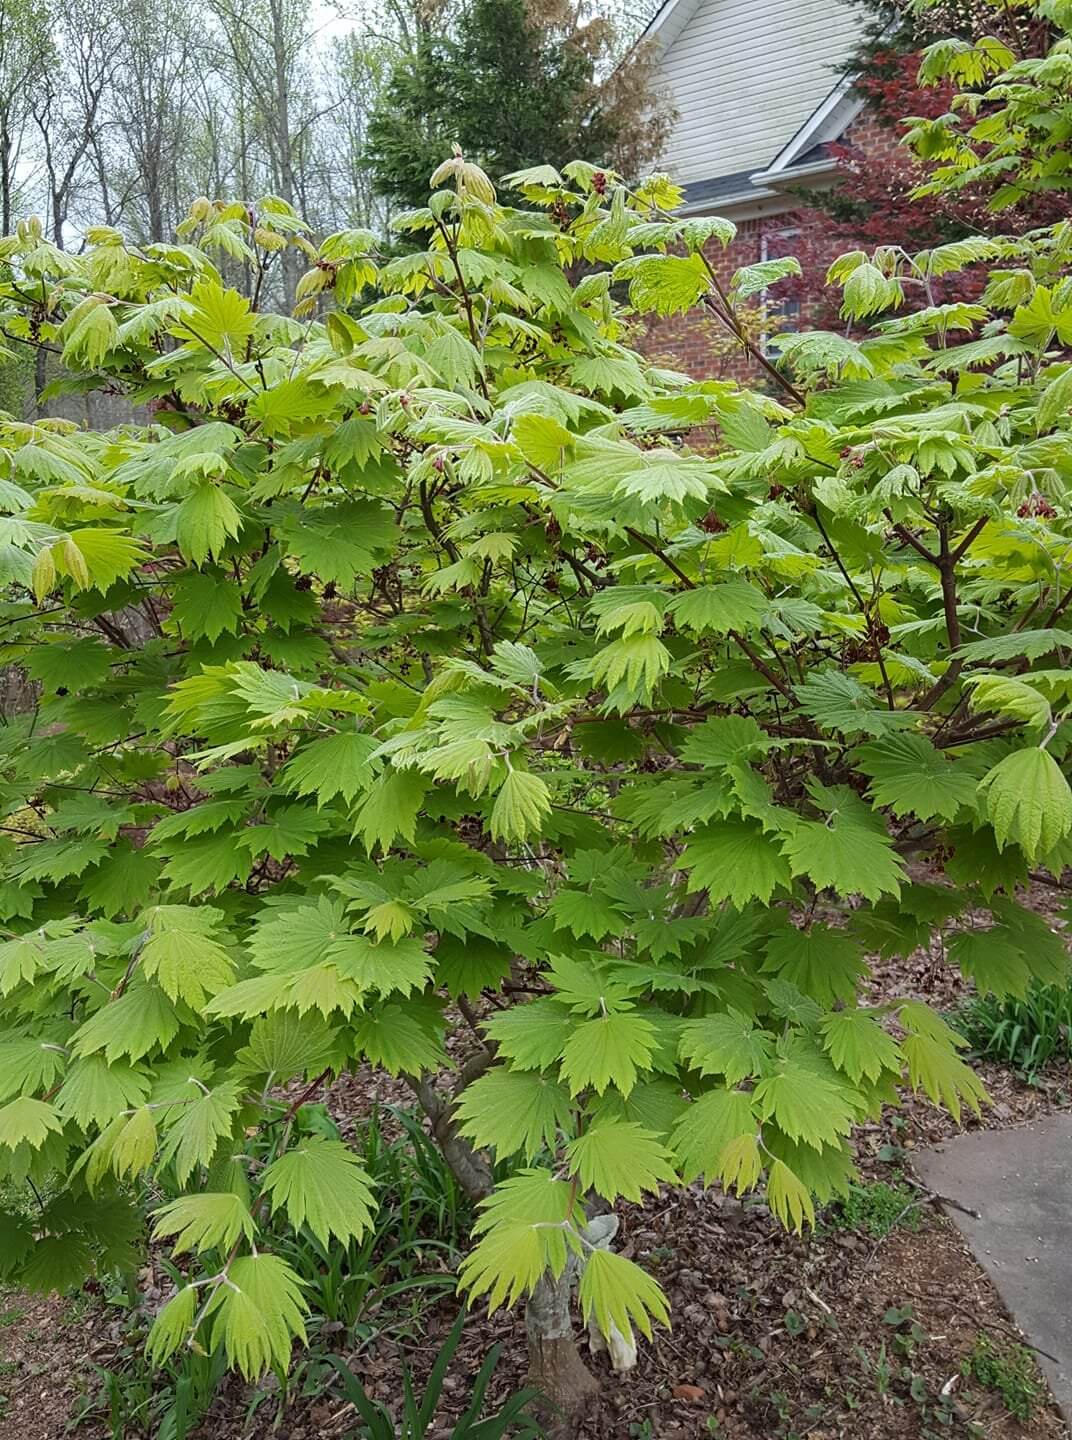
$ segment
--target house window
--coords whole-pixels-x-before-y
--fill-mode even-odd
[[[765,290],[760,298],[764,322],[761,343],[764,354],[773,360],[780,354],[779,335],[792,332],[800,328],[802,310],[800,296],[784,296],[773,299]],[[763,233],[761,244],[761,259],[774,259],[793,254],[802,231],[797,227],[790,227],[776,231]]]
[[[780,341],[781,335],[799,331],[802,311],[800,298],[792,297],[763,303],[766,324],[763,339],[763,352],[769,358],[777,358],[781,352]]]

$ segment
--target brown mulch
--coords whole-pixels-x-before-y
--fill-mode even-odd
[[[674,1328],[642,1343],[638,1368],[616,1377],[601,1356],[588,1362],[602,1382],[602,1408],[582,1433],[585,1440],[812,1440],[961,1440],[1069,1440],[1069,1430],[1045,1399],[1030,1421],[1020,1425],[996,1396],[962,1374],[963,1361],[983,1334],[1000,1348],[1022,1340],[990,1283],[953,1226],[923,1192],[909,1217],[919,1229],[899,1228],[882,1241],[826,1223],[802,1238],[786,1234],[760,1202],[741,1202],[695,1187],[654,1197],[644,1206],[622,1206],[621,1249],[651,1270],[671,1297]],[[129,1350],[122,1314],[80,1299],[76,1302],[0,1296],[0,1440],[59,1440],[74,1408],[97,1386],[91,1365],[114,1366]],[[249,1417],[250,1388],[228,1380],[192,1440],[330,1440],[355,1435],[354,1411],[325,1390],[315,1370],[282,1407],[274,1379],[262,1385],[261,1403]],[[520,1314],[476,1311],[449,1374],[432,1440],[448,1440],[451,1420],[463,1411],[470,1383],[491,1343],[501,1342],[503,1353],[488,1395],[497,1403],[524,1383],[525,1335]],[[894,1182],[913,1150],[955,1134],[955,1122],[921,1098],[907,1097],[902,1109],[856,1137],[863,1176]],[[445,1303],[428,1317],[421,1340],[402,1349],[392,1340],[377,1340],[347,1357],[373,1398],[397,1407],[403,1358],[420,1385],[456,1316],[456,1306]],[[994,1101],[980,1121],[967,1113],[964,1128],[1010,1126],[1072,1104],[1072,1065],[1052,1066],[1034,1087],[1001,1067],[984,1062],[976,1066]],[[923,951],[902,962],[876,962],[870,999],[917,995],[946,1010],[971,990],[940,957]],[[409,1097],[382,1074],[342,1077],[327,1100],[343,1131],[353,1131],[373,1103],[409,1103]],[[98,1412],[73,1433],[94,1440],[114,1433]]]
[[[92,1372],[89,1357],[96,1343],[94,1317],[85,1303],[6,1292],[0,1294],[0,1436],[5,1440],[59,1440]],[[107,1353],[114,1353],[114,1346],[108,1345]]]

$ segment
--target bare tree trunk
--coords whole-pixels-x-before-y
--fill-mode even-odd
[[[551,1440],[568,1440],[597,1397],[600,1385],[583,1362],[575,1337],[571,1312],[571,1298],[577,1263],[572,1256],[557,1280],[548,1272],[539,1282],[526,1307],[530,1382],[545,1397]],[[439,1093],[429,1076],[409,1077],[409,1083],[431,1124],[433,1136],[453,1174],[471,1200],[478,1201],[490,1194],[493,1187],[493,1172],[486,1158],[457,1133],[454,1118],[454,1098],[492,1062],[490,1052],[479,1052],[464,1066],[450,1099]]]
[[[35,418],[42,418],[47,415],[47,408],[41,397],[48,383],[47,362],[47,353],[43,346],[38,346],[35,354],[34,369],[34,412]]]
[[[6,127],[0,128],[0,235],[5,236],[10,233],[12,222],[12,208],[13,168],[12,161],[13,143]]]
[[[525,1306],[529,1357],[529,1381],[546,1399],[546,1418],[552,1440],[565,1440],[574,1434],[581,1420],[595,1405],[599,1390],[599,1383],[582,1360],[573,1329],[571,1302],[576,1263],[572,1256],[558,1279],[546,1272]]]
[[[427,1073],[419,1077],[405,1077],[429,1120],[433,1136],[448,1166],[469,1199],[475,1203],[485,1198],[491,1193],[494,1183],[492,1169],[486,1158],[457,1132],[454,1114],[454,1098],[444,1098]],[[486,1069],[488,1062],[483,1055],[478,1055],[471,1064],[464,1068],[455,1088],[455,1097],[477,1072],[477,1065]]]

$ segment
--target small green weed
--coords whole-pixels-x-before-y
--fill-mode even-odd
[[[834,1204],[827,1213],[825,1223],[834,1228],[863,1232],[877,1239],[884,1237],[898,1227],[916,1231],[921,1225],[921,1216],[917,1195],[906,1185],[900,1182],[873,1181],[851,1185],[848,1193]]]
[[[336,1356],[331,1362],[338,1372],[346,1398],[352,1403],[364,1426],[363,1433],[370,1440],[423,1440],[430,1432],[446,1374],[461,1338],[466,1315],[464,1309],[439,1352],[422,1394],[418,1398],[407,1368],[402,1369],[403,1416],[398,1424],[387,1409],[373,1401],[351,1370]],[[534,1440],[546,1434],[531,1412],[531,1408],[539,1399],[538,1392],[531,1389],[517,1392],[498,1410],[484,1416],[485,1396],[502,1348],[497,1344],[492,1347],[472,1382],[467,1409],[451,1430],[451,1440],[503,1440],[508,1435],[515,1435],[520,1440]]]
[[[980,1336],[963,1365],[963,1372],[988,1389],[998,1394],[1009,1414],[1022,1422],[1029,1421],[1046,1394],[1034,1357],[1026,1347],[1016,1344],[999,1347],[986,1336]]]
[[[1072,988],[1036,985],[1031,986],[1025,998],[978,996],[965,1003],[953,1017],[954,1024],[976,1053],[994,1058],[1023,1073],[1032,1081],[1051,1060],[1072,1057]]]

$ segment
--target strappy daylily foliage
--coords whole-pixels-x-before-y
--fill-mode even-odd
[[[502,209],[487,178],[458,156],[439,172],[429,205],[395,222],[414,248],[382,260],[372,234],[345,231],[314,248],[287,207],[195,203],[181,243],[136,249],[101,229],[78,257],[55,250],[31,221],[1,245],[0,326],[7,337],[56,348],[79,384],[118,387],[150,415],[106,434],[0,417],[0,663],[25,668],[35,694],[1,729],[0,1167],[15,1187],[32,1179],[41,1201],[4,1215],[3,1275],[48,1290],[133,1261],[146,1197],[188,1280],[159,1316],[150,1344],[159,1358],[193,1337],[250,1374],[286,1362],[306,1306],[296,1277],[272,1247],[273,1225],[306,1226],[323,1242],[360,1235],[377,1203],[358,1159],[342,1142],[295,1131],[295,1109],[337,1072],[366,1064],[409,1078],[452,1148],[506,1163],[460,1277],[471,1296],[509,1304],[576,1255],[582,1309],[625,1333],[667,1318],[657,1283],[633,1261],[583,1243],[584,1206],[697,1180],[764,1194],[782,1221],[799,1228],[853,1176],[852,1129],[909,1085],[957,1113],[985,1098],[947,1023],[911,996],[871,999],[868,960],[929,946],[987,992],[1066,977],[1064,938],[1022,900],[1030,875],[1059,884],[1071,854],[1069,673],[1072,229],[839,261],[847,331],[784,336],[755,393],[657,368],[630,347],[632,315],[705,306],[725,323],[794,262],[750,267],[723,288],[708,257],[733,234],[726,221],[673,218],[678,193],[663,177],[631,189],[585,164],[511,177],[530,208]],[[289,244],[309,253],[297,319],[257,308],[274,256]],[[931,279],[969,265],[990,269],[978,304],[929,305]]]

